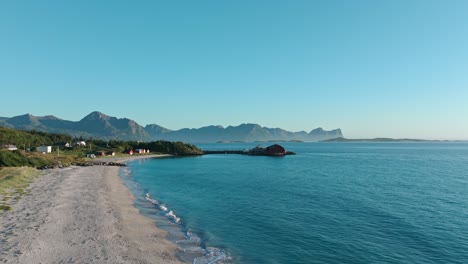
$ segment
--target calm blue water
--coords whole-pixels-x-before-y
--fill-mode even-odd
[[[286,148],[299,154],[282,158],[233,155],[209,155],[201,157],[156,159],[132,162],[129,167],[131,178],[139,188],[132,188],[140,198],[147,192],[154,198],[163,203],[181,219],[181,225],[160,221],[161,226],[173,231],[180,227],[183,232],[189,230],[201,238],[201,248],[212,247],[225,250],[230,255],[233,263],[468,263],[468,143],[284,143]],[[136,203],[146,214],[161,220],[166,214],[147,201],[141,200]],[[200,145],[204,149],[242,149],[256,144]],[[171,239],[178,241],[184,237],[173,232]],[[197,252],[192,259],[203,253]]]

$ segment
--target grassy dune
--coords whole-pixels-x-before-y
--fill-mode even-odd
[[[44,166],[57,166],[59,165],[68,166],[72,164],[86,161],[87,159],[83,157],[84,155],[83,153],[75,151],[62,151],[59,157],[56,153],[43,154],[36,152],[27,152],[20,150],[12,151],[4,150],[0,150],[0,167],[18,167],[25,166],[34,167],[38,168]]]
[[[32,181],[39,175],[39,171],[37,169],[29,167],[9,167],[5,168],[0,168],[0,210],[11,210],[11,203],[25,193],[25,188],[27,188]]]

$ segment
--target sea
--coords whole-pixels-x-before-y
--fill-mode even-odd
[[[189,263],[285,263],[468,263],[468,142],[402,142],[300,143],[281,143],[296,155],[280,157],[252,156],[221,154],[192,157],[160,158],[133,161],[121,171],[121,177],[135,196],[135,205],[144,215],[156,219],[158,227],[168,231],[168,239],[174,241],[179,247],[178,258]],[[206,144],[197,146],[206,150],[238,150],[254,147],[258,144],[268,147],[268,143]]]

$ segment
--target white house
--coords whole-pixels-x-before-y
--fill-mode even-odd
[[[14,145],[5,145],[4,147],[8,150],[12,151],[17,150],[17,147]]]
[[[51,153],[52,151],[52,146],[39,146],[38,148],[37,146],[37,151],[43,153]]]
[[[79,141],[75,143],[77,144],[75,145],[80,146],[86,146],[86,142],[84,141]]]

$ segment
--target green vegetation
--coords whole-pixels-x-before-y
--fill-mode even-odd
[[[0,194],[4,194],[6,192],[11,189],[19,190],[24,188],[28,186],[28,184],[40,173],[37,169],[29,167],[18,167],[16,168],[10,167],[6,168],[0,168]]]
[[[5,210],[5,211],[13,209],[10,207],[12,206],[4,205],[0,205],[0,211]]]
[[[24,131],[18,130],[2,127],[0,127],[0,145],[5,145],[14,144],[19,148],[24,149],[32,147],[36,147],[42,145],[50,145],[59,143],[64,142],[71,142],[73,137],[66,135],[62,134],[48,133],[37,131]]]
[[[87,149],[91,148],[92,151],[87,153],[93,153],[97,151],[114,152],[117,154],[122,153],[127,153],[131,150],[139,149],[143,149],[148,150],[152,153],[179,155],[183,156],[186,155],[199,155],[204,154],[202,150],[191,144],[180,142],[162,141],[164,140],[148,142],[128,141],[111,140],[109,141],[88,139],[87,143],[88,145]]]
[[[11,168],[0,168],[0,197],[2,197],[0,204],[0,211],[5,210],[11,210],[11,207],[8,202],[12,198],[17,198],[21,195],[25,193],[24,189],[28,186],[39,173],[40,172],[36,169],[28,167],[19,167],[15,168],[9,167]]]
[[[32,152],[20,150],[12,151],[1,149],[0,152],[0,167],[16,167],[25,166],[37,168],[52,166],[52,167],[59,166],[69,166],[76,163],[80,163],[86,161],[83,154],[79,151],[61,151],[59,156],[56,152],[54,153],[44,154],[37,152]]]
[[[48,167],[67,166],[78,163],[82,163],[87,161],[86,155],[101,152],[109,153],[113,152],[117,155],[126,155],[130,150],[141,149],[149,150],[152,153],[157,153],[177,155],[200,155],[204,153],[194,145],[179,142],[159,141],[149,142],[127,141],[112,140],[108,141],[100,140],[77,138],[72,138],[71,136],[59,134],[52,134],[35,131],[22,131],[0,127],[0,163],[0,167],[15,167],[26,166],[38,168]],[[45,154],[34,151],[39,145],[46,145],[53,146],[53,153],[47,153]],[[2,148],[3,145],[15,145],[20,149],[12,151]],[[85,140],[87,146],[80,146],[72,143]],[[74,147],[65,147],[66,142]]]
[[[0,150],[0,167],[18,167],[20,166],[39,167],[51,165],[53,164],[46,159],[32,155],[27,155],[24,151],[20,151],[16,150],[17,151]]]

